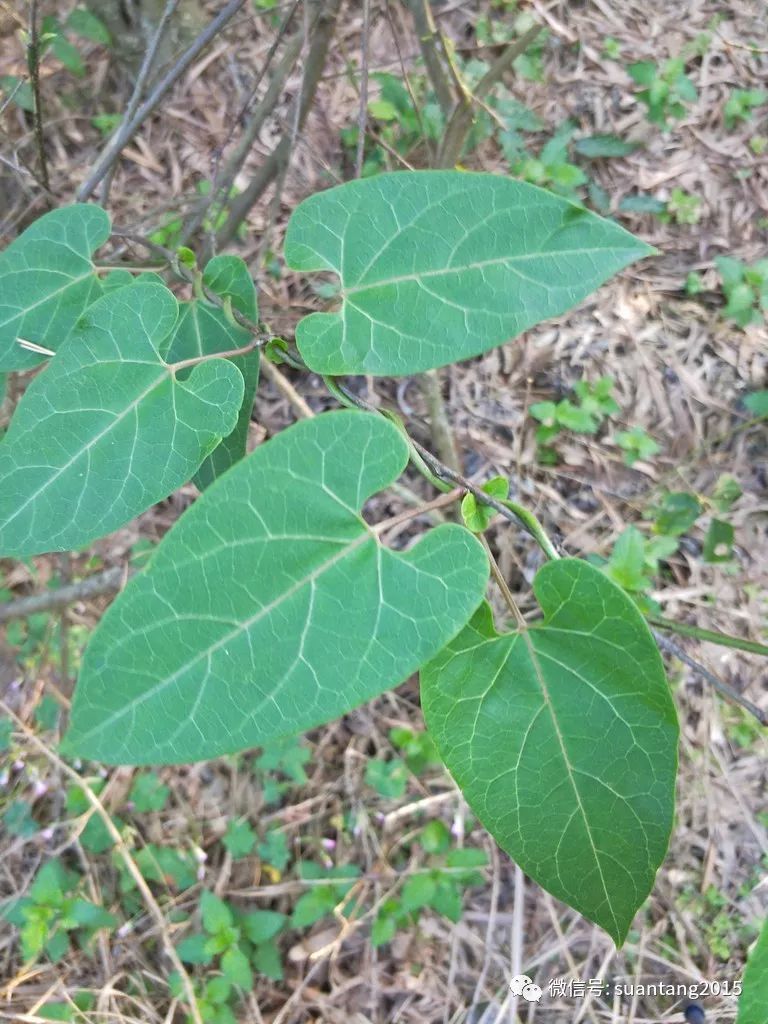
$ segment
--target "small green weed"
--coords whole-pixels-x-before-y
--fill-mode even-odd
[[[670,120],[679,120],[685,116],[687,105],[694,103],[698,97],[695,85],[685,72],[685,58],[676,56],[658,64],[652,61],[642,61],[631,64],[627,69],[630,76],[636,84],[642,87],[637,94],[638,98],[648,109],[647,117],[650,122],[666,128]]]
[[[761,324],[764,320],[764,314],[768,307],[768,260],[759,260],[750,266],[732,257],[722,256],[714,259],[719,273],[727,303],[722,314],[743,328],[751,324]]]

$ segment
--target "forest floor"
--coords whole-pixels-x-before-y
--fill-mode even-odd
[[[648,900],[620,952],[606,935],[523,877],[474,820],[450,777],[429,757],[415,679],[330,725],[262,753],[152,772],[73,765],[96,789],[123,837],[117,849],[54,752],[84,643],[109,599],[102,598],[8,624],[0,641],[0,695],[23,721],[0,754],[0,898],[25,895],[44,862],[58,856],[81,877],[82,890],[116,917],[84,950],[74,943],[58,960],[22,961],[16,928],[0,926],[0,1019],[164,1022],[183,1017],[167,993],[162,937],[183,938],[204,886],[235,905],[293,914],[277,940],[282,979],[259,974],[244,1002],[231,1004],[237,1021],[332,1024],[683,1021],[682,995],[610,995],[603,983],[735,984],[768,907],[768,741],[749,714],[723,699],[689,666],[667,659],[681,724],[678,806],[670,850]],[[480,481],[501,473],[572,555],[609,558],[627,525],[653,537],[667,492],[693,494],[702,512],[646,588],[667,618],[767,642],[768,429],[743,406],[744,396],[768,386],[768,334],[764,320],[742,329],[726,316],[715,256],[751,262],[765,257],[768,233],[768,104],[729,124],[723,109],[734,90],[762,90],[768,81],[768,21],[760,0],[693,0],[684,7],[661,0],[534,1],[524,9],[546,27],[528,62],[504,79],[508,90],[538,121],[524,136],[528,154],[535,154],[569,118],[579,138],[604,134],[638,145],[622,156],[589,159],[569,145],[568,157],[592,182],[590,197],[660,252],[623,273],[572,312],[445,374],[446,403],[466,472]],[[109,209],[116,224],[145,233],[172,222],[199,194],[275,36],[274,13],[248,13],[206,52],[127,149],[112,180]],[[288,338],[301,315],[327,301],[281,263],[282,232],[292,209],[308,194],[354,175],[354,147],[344,142],[358,121],[363,4],[346,3],[326,70],[277,199],[271,191],[253,210],[234,249],[246,259],[259,285],[260,317]],[[82,80],[51,59],[43,76],[53,188],[68,202],[103,141],[91,118],[123,109],[131,86],[104,48],[91,43]],[[4,564],[3,601],[135,558],[161,537],[196,493],[191,485],[86,552]],[[399,901],[410,877],[446,867],[442,843],[484,851],[484,866],[458,876],[463,906],[458,922],[423,908],[385,944],[371,945],[371,925],[380,906]],[[541,458],[531,404],[571,398],[576,382],[610,378],[617,407],[592,434],[564,429],[554,442],[557,461]],[[372,3],[367,45],[372,101],[383,87],[378,73],[424,80],[415,34],[401,5]],[[684,54],[697,96],[665,130],[649,122],[627,66]],[[465,60],[484,57],[482,32],[514,25],[514,4],[451,0],[436,6],[439,26]],[[682,640],[691,656],[767,710],[766,672],[755,655]],[[502,569],[524,607],[531,606],[530,583],[541,558],[533,543],[504,523],[490,532]],[[401,146],[407,124],[372,119],[366,157],[388,167],[429,165],[430,147],[423,139]],[[361,381],[372,399],[399,409],[427,441],[429,424],[417,384],[405,379],[393,385]],[[256,398],[251,441],[257,444],[297,418],[286,397],[264,378]],[[289,123],[299,76],[288,80],[284,101],[264,127],[237,184],[241,188]],[[466,168],[511,173],[492,115],[462,163]],[[133,890],[119,856],[123,846],[141,856],[161,920]],[[29,117],[10,104],[1,116],[14,153],[34,154]],[[706,561],[706,530],[718,516],[734,527],[733,551],[721,562]],[[659,450],[628,466],[615,435],[637,427]],[[316,412],[334,406],[319,379],[288,370],[292,383]],[[701,988],[708,1023],[736,1020],[736,998]],[[507,983],[522,970],[545,991],[540,1003],[513,1003]],[[0,64],[23,76],[22,49],[12,27],[0,41]],[[740,494],[721,515],[717,510],[725,474],[737,481]],[[552,978],[586,983],[583,994],[552,996]],[[639,196],[652,213],[620,208],[623,199]],[[301,878],[298,865],[308,860],[319,879]],[[420,841],[429,822],[444,823],[430,830],[436,849]],[[314,922],[311,893],[328,904]],[[85,1017],[72,1008],[84,992]]]

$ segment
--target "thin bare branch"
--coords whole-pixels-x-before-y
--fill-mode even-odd
[[[368,116],[369,55],[370,33],[370,0],[363,0],[363,19],[361,45],[361,58],[358,117],[358,132],[355,167],[355,175],[358,179],[362,174]]]
[[[707,682],[726,699],[737,704],[754,716],[761,725],[768,726],[768,713],[743,696],[734,688],[720,679],[688,654],[684,649],[656,630],[652,630],[655,640],[661,650],[675,657],[686,665]]]
[[[38,156],[40,181],[46,191],[50,191],[50,185],[45,146],[39,69],[41,54],[38,19],[38,0],[31,0],[30,7],[30,20],[29,39],[27,47],[27,61],[33,96],[33,107],[34,131]]]
[[[130,122],[138,108],[154,65],[158,50],[170,20],[181,0],[167,0],[165,7],[143,59],[132,93],[122,119],[125,122]],[[114,161],[104,179],[100,195],[100,202],[106,205],[116,164]]]
[[[209,23],[157,84],[144,102],[139,105],[132,118],[124,120],[107,143],[101,155],[85,181],[77,191],[77,200],[82,201],[87,199],[108,173],[122,151],[135,135],[141,126],[154,111],[165,96],[186,71],[196,58],[244,5],[247,0],[229,0],[214,19]]]
[[[56,589],[29,595],[0,605],[0,624],[16,619],[28,617],[32,615],[58,610],[76,602],[118,592],[133,572],[129,567],[118,566],[110,568],[81,580]]]
[[[459,160],[468,134],[472,126],[474,102],[482,100],[499,81],[517,57],[523,54],[542,29],[540,25],[534,25],[517,40],[506,48],[477,83],[472,92],[465,91],[450,117],[441,144],[437,162],[440,167],[449,168],[454,166]]]
[[[426,70],[444,117],[448,118],[454,108],[455,100],[448,77],[439,57],[436,44],[438,33],[433,17],[429,0],[411,0],[409,6],[417,33],[422,56]]]
[[[292,146],[291,136],[285,136],[257,171],[244,191],[232,200],[227,219],[217,233],[216,242],[218,248],[222,248],[234,238],[240,225],[244,221],[252,207],[275,178],[290,157]],[[328,51],[335,27],[341,0],[328,0],[321,8],[314,25],[311,44],[305,66],[300,96],[298,120],[298,131],[302,128],[315,96],[325,64]]]

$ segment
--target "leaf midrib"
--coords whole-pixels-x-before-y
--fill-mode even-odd
[[[534,253],[511,256],[497,257],[449,268],[440,268],[391,277],[349,287],[342,287],[341,298],[376,288],[416,281],[421,279],[462,273],[500,264],[506,265],[530,262],[534,260],[553,257],[576,256],[617,251],[617,247],[603,246],[586,249],[580,248],[561,250],[544,250]],[[633,251],[628,248],[627,252]]]
[[[538,653],[529,635],[529,631],[526,629],[519,631],[528,649],[530,659],[536,675],[557,739],[569,781],[573,790],[593,855],[604,894],[606,904],[612,916],[617,935],[621,932],[613,907],[595,842],[590,827],[589,822],[574,775],[574,770],[570,760],[555,710],[538,657]]]
[[[78,743],[85,743],[91,735],[109,728],[139,705],[161,693],[201,660],[209,658],[222,647],[253,627],[263,618],[307,585],[311,585],[317,579],[365,543],[371,541],[378,547],[379,543],[375,535],[362,518],[358,516],[361,525],[365,528],[358,538],[346,545],[344,549],[323,562],[313,571],[297,580],[290,587],[271,602],[258,610],[253,616],[240,622],[237,626],[214,643],[197,653],[195,657],[186,662],[171,675],[161,680],[153,687],[143,692],[129,704],[122,707],[107,718],[102,718],[98,725],[78,738]]]

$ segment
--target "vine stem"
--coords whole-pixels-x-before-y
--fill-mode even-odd
[[[661,634],[656,630],[651,630],[657,644],[662,651],[675,657],[699,675],[726,699],[740,706],[754,716],[762,726],[768,726],[768,713],[756,705],[693,658],[681,647]]]
[[[734,636],[683,623],[678,623],[660,616],[648,615],[646,617],[650,625],[683,636],[763,656],[768,656],[768,646],[748,639]]]
[[[155,921],[161,936],[166,954],[180,977],[187,999],[193,1024],[204,1024],[191,979],[173,945],[163,913],[110,815],[96,794],[85,779],[36,736],[5,702],[0,699],[0,708],[15,724],[29,742],[60,772],[68,777],[81,789],[94,811],[102,821],[129,873],[134,880],[148,910]]]
[[[45,190],[50,192],[50,185],[45,148],[40,80],[40,40],[38,28],[38,0],[31,0],[30,9],[30,25],[29,40],[27,48],[27,62],[30,75],[33,97],[33,113],[34,131],[39,162],[40,180]]]
[[[518,627],[522,632],[528,629],[527,624],[502,573],[488,542],[486,537],[482,534],[476,534],[484,548],[488,557],[492,574],[504,598],[505,602],[516,620]]]

